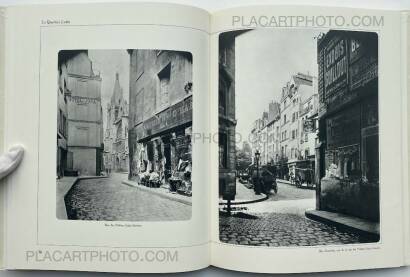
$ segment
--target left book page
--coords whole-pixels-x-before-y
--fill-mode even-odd
[[[4,14],[5,9],[0,9],[0,152],[3,152],[3,140],[4,134],[3,130],[4,122],[4,59],[5,55],[4,50],[4,31],[5,27],[4,22],[5,21]],[[3,185],[2,181],[0,181],[0,226],[4,226],[4,207],[5,203],[4,201],[5,193],[5,189]],[[0,268],[4,268],[4,228],[0,228]]]
[[[130,272],[169,272],[195,270],[209,265],[207,162],[208,152],[207,145],[195,142],[195,134],[208,133],[207,109],[208,105],[209,15],[206,11],[186,6],[155,4],[96,4],[92,5],[71,5],[11,7],[6,10],[6,64],[5,145],[19,142],[26,147],[25,159],[17,171],[8,180],[7,189],[5,247],[5,267],[11,269],[43,269]]]

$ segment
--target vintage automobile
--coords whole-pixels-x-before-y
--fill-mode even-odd
[[[262,166],[261,170],[262,184],[262,189],[265,194],[269,194],[272,189],[274,190],[275,194],[277,194],[278,189],[276,179],[275,172],[271,167],[267,166]]]
[[[275,193],[275,195],[278,191],[278,189],[276,179],[275,172],[273,168],[267,165],[266,166],[262,166],[256,170],[255,166],[249,168],[249,175],[251,176],[249,179],[252,184],[255,191],[256,193],[258,189],[255,187],[255,183],[258,179],[259,180],[260,184],[260,190],[265,194],[270,194],[271,190],[273,189]],[[259,174],[259,179],[258,177]]]
[[[191,165],[189,161],[181,161],[174,172],[173,172],[171,177],[168,179],[170,186],[170,191],[172,192],[176,192],[187,195],[191,196],[192,194],[191,170]]]

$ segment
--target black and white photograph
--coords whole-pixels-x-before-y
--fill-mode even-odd
[[[379,145],[378,72],[378,33],[336,30],[306,29],[272,29],[266,28],[224,32],[219,35],[219,237],[221,243],[249,246],[270,247],[290,247],[372,243],[380,241]]]
[[[117,221],[181,221],[190,219],[192,207],[192,149],[191,145],[192,125],[192,67],[193,63],[192,54],[188,52],[164,50],[136,49],[60,50],[58,55],[57,152],[56,184],[57,188],[57,206],[56,215],[58,219],[70,220]]]

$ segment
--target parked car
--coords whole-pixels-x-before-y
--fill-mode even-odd
[[[272,188],[276,194],[278,190],[276,179],[275,170],[273,170],[269,165],[262,166],[257,170],[255,166],[249,168],[249,174],[253,177],[248,179],[253,185],[255,192],[258,192],[259,188],[256,188],[254,182],[257,180],[259,175],[260,188],[260,192],[267,194],[271,192]]]

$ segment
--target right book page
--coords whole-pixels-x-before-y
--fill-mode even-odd
[[[408,110],[410,98],[408,95],[408,89],[410,86],[410,75],[408,70],[410,63],[410,18],[409,11],[405,11],[402,15],[402,38],[403,36],[402,45],[402,56],[403,54],[402,61],[402,88],[403,94],[406,98],[407,101],[403,101],[403,103],[406,107],[406,116],[403,122],[403,129],[406,130],[404,142],[403,146],[407,148],[403,152],[408,154],[405,156],[407,164],[407,170],[404,171],[404,189],[403,193],[404,203],[404,225],[405,234],[404,238],[405,242],[405,261],[406,265],[410,265],[410,196],[410,186],[408,176],[409,178],[409,166],[408,159],[410,155],[409,148],[410,128],[408,127],[409,121],[409,112]]]
[[[400,12],[338,8],[308,7],[259,6],[232,9],[213,14],[211,42],[211,124],[213,132],[218,132],[218,143],[214,144],[211,156],[213,169],[212,198],[212,265],[242,271],[265,272],[300,272],[346,270],[400,266],[404,264],[403,182],[406,160],[402,154],[404,150],[402,124],[406,115],[405,97],[402,92],[401,59],[402,24]]]

